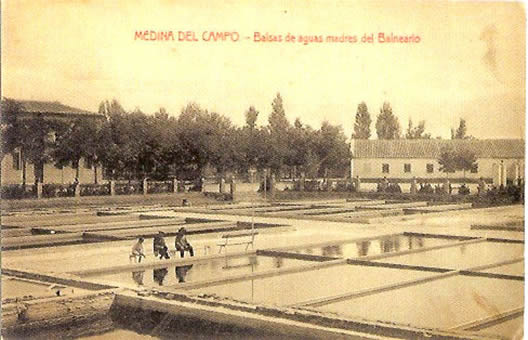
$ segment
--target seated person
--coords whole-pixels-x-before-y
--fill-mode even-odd
[[[154,255],[156,256],[160,255],[160,259],[166,258],[164,259],[170,259],[169,253],[168,252],[168,248],[165,241],[164,237],[165,233],[161,231],[159,231],[158,235],[155,236],[153,242]]]
[[[142,237],[140,237],[137,242],[133,245],[130,257],[131,260],[133,258],[138,261],[136,262],[141,262],[141,259],[146,257],[144,253],[143,242],[144,242],[144,238]]]
[[[183,227],[178,230],[178,232],[176,236],[175,243],[176,251],[179,251],[182,259],[184,257],[184,253],[185,251],[189,251],[191,257],[195,255],[194,254],[193,248],[189,243],[186,238],[186,229]]]

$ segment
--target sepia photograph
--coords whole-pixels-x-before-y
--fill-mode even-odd
[[[163,339],[468,339],[521,340],[524,333],[525,214],[526,4],[516,1],[322,0],[220,1],[194,0],[1,0],[1,104],[0,108],[1,298],[0,337],[7,340],[24,339],[136,340]]]

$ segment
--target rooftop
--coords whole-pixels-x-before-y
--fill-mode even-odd
[[[455,152],[459,150],[468,150],[473,152],[479,158],[524,158],[525,152],[525,141],[521,139],[486,139],[482,140],[474,139],[458,139],[452,140],[430,139],[408,140],[409,139],[387,140],[361,140],[357,139],[352,141],[352,148],[353,158],[438,158],[445,148],[452,148]]]
[[[24,113],[37,114],[44,114],[67,115],[84,116],[88,115],[95,116],[100,116],[101,114],[65,105],[57,101],[48,101],[26,100],[14,100],[20,104]]]

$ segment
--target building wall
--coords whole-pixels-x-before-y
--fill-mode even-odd
[[[369,178],[397,178],[412,179],[413,177],[430,179],[435,178],[441,178],[447,175],[439,170],[440,166],[437,159],[426,159],[376,158],[358,158],[351,161],[351,173],[352,177]],[[477,173],[466,172],[466,178],[477,179],[481,177],[488,178],[492,178],[494,183],[499,184],[502,179],[500,174],[502,163],[504,166],[505,179],[514,179],[517,177],[524,177],[524,159],[477,159],[478,169]],[[464,175],[462,171],[448,174],[450,178],[463,178]],[[433,164],[433,172],[428,174],[426,164]],[[384,174],[383,170],[383,164],[389,164],[389,172]],[[410,164],[411,168],[410,172],[404,172],[404,164]]]
[[[23,180],[23,174],[22,165],[20,162],[20,169],[16,170],[14,167],[14,158],[12,154],[8,154],[3,157],[1,164],[1,185],[10,184],[21,184]],[[26,163],[26,184],[33,184],[34,180],[34,167],[32,164]]]
[[[44,165],[44,184],[50,183],[61,184],[69,184],[73,182],[76,176],[76,170],[70,166],[66,166],[61,169],[54,166],[54,164],[48,163]],[[22,180],[23,174],[22,165],[20,165],[20,170],[15,170],[13,155],[9,154],[3,158],[1,165],[1,185],[18,184],[22,184]],[[81,159],[79,173],[79,183],[95,183],[94,167],[88,169],[84,167],[84,163]],[[34,184],[34,165],[26,162],[26,184]],[[99,166],[97,170],[97,177],[98,183],[102,183],[103,172],[102,167]]]

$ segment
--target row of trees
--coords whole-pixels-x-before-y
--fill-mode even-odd
[[[402,130],[398,118],[393,112],[390,103],[385,102],[376,118],[375,128],[378,139],[398,139],[402,137]],[[353,138],[358,139],[368,139],[372,136],[370,128],[372,120],[366,104],[362,101],[358,106],[355,118]],[[409,119],[407,130],[403,137],[407,139],[431,139],[431,134],[425,132],[425,121],[420,121],[417,126],[413,125],[412,119]],[[460,119],[459,126],[457,129],[451,129],[451,139],[462,139],[473,138],[466,135],[467,129],[465,119]]]
[[[94,165],[102,165],[112,178],[142,178],[165,179],[175,176],[179,178],[195,178],[203,175],[205,167],[212,167],[222,174],[228,171],[246,173],[249,168],[268,169],[278,175],[287,171],[295,173],[305,172],[307,176],[325,176],[329,170],[344,174],[350,160],[350,148],[341,126],[323,122],[321,128],[316,130],[302,123],[298,117],[292,125],[287,119],[281,96],[277,94],[272,103],[267,126],[256,126],[260,113],[252,106],[245,113],[246,121],[243,127],[236,127],[228,117],[202,108],[194,102],[185,106],[178,117],[171,116],[164,108],[149,116],[138,109],[128,112],[115,100],[101,102],[99,112],[104,115],[104,119],[93,119],[55,120],[39,115],[32,118],[21,118],[21,108],[17,102],[10,100],[2,101],[2,156],[17,150],[21,150],[24,174],[26,162],[35,163],[35,169],[41,169],[44,163],[51,162],[58,166],[70,164],[78,167],[81,158]]]

